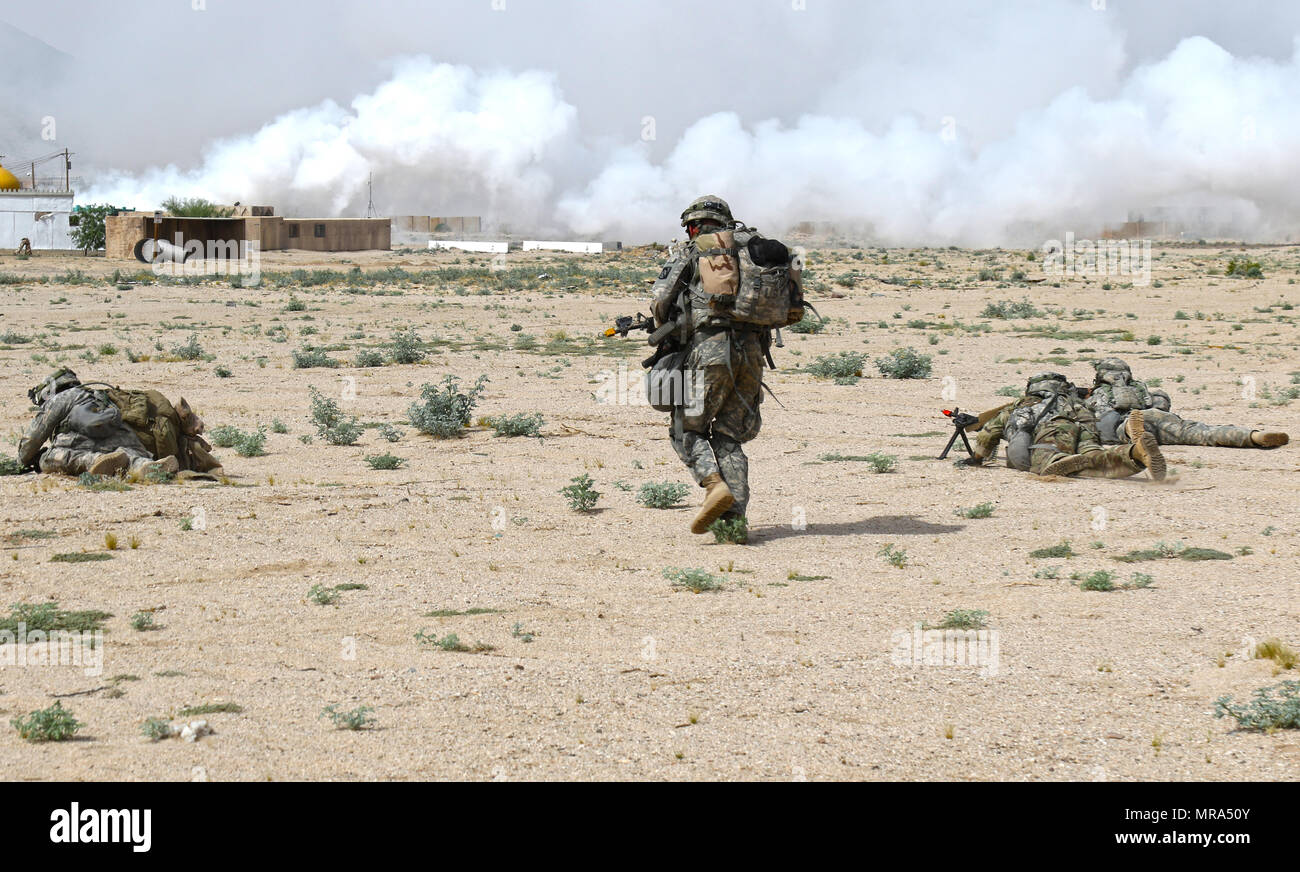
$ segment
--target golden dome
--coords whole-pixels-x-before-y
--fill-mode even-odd
[[[0,166],[0,190],[19,190],[21,186],[20,180],[7,170]]]

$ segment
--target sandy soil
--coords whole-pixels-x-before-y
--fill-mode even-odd
[[[666,442],[666,415],[594,399],[599,372],[639,360],[645,346],[617,338],[563,358],[540,352],[556,330],[585,342],[615,316],[643,309],[657,256],[633,252],[593,259],[511,255],[509,264],[558,275],[510,293],[476,294],[478,279],[421,286],[396,281],[393,295],[346,294],[341,287],[115,286],[105,277],[138,265],[70,255],[0,260],[0,273],[31,279],[5,286],[1,328],[31,339],[0,349],[0,412],[9,452],[31,415],[24,391],[61,361],[89,379],[186,396],[211,426],[287,425],[257,458],[220,450],[230,482],[136,485],[130,492],[90,492],[72,480],[33,474],[3,478],[2,600],[109,611],[102,676],[67,666],[0,667],[0,713],[7,719],[61,700],[85,725],[75,741],[34,745],[0,729],[0,775],[7,779],[733,779],[1244,780],[1300,778],[1297,733],[1249,734],[1212,715],[1215,698],[1277,683],[1272,662],[1243,657],[1243,639],[1275,637],[1300,645],[1296,528],[1298,447],[1269,451],[1170,447],[1174,482],[1043,480],[1002,467],[967,470],[934,459],[948,434],[941,407],[988,408],[1006,401],[995,392],[1048,368],[1091,383],[1091,358],[1119,354],[1174,395],[1174,409],[1199,420],[1300,431],[1300,403],[1278,399],[1299,366],[1296,311],[1269,305],[1299,300],[1300,249],[1251,249],[1266,279],[1216,277],[1236,249],[1172,248],[1157,251],[1156,287],[1103,289],[1100,277],[1030,283],[975,280],[980,268],[1043,275],[1021,252],[919,251],[826,249],[809,254],[826,333],[787,337],[769,381],[784,408],[765,400],[763,433],[748,448],[752,466],[751,545],[722,545],[687,531],[700,491],[677,510],[644,509],[634,499],[644,481],[691,481]],[[475,415],[540,411],[544,439],[501,438],[479,425],[459,439],[438,442],[410,428],[391,446],[370,427],[354,447],[306,444],[309,385],[337,398],[351,376],[357,393],[342,407],[365,422],[401,422],[420,385],[449,374],[492,379]],[[999,641],[999,668],[894,665],[895,635],[957,609],[984,609]],[[346,345],[345,362],[409,324],[438,347],[424,364],[293,370],[290,352],[307,344]],[[484,264],[470,255],[401,252],[328,255],[268,254],[263,270]],[[236,702],[244,711],[207,715],[216,733],[195,743],[145,739],[141,722],[212,702]],[[1163,540],[1232,552],[1232,561],[1119,563],[1110,558]],[[931,379],[884,380],[869,361],[900,345],[935,355]],[[794,370],[841,349],[867,353],[866,378],[841,386]],[[1102,569],[1155,576],[1150,589],[1083,592],[1067,576]],[[662,577],[668,566],[707,569],[726,581],[721,592],[690,594]],[[603,494],[594,513],[573,513],[558,491],[585,471]],[[1027,321],[979,318],[986,303],[1025,300],[1060,311]],[[320,713],[326,705],[374,707],[375,729],[339,731]],[[414,639],[421,630],[496,646],[485,654],[432,650]],[[899,457],[895,473],[873,474],[868,463],[819,461],[820,455],[878,452]],[[106,562],[51,563],[54,553],[104,550],[108,533],[120,543]],[[158,361],[193,332],[213,360]],[[325,607],[307,599],[311,587],[365,583]],[[1029,551],[1068,539],[1079,556],[1066,560],[1030,559]],[[363,458],[389,450],[408,462],[396,471],[373,471]],[[624,271],[601,279],[559,275],[573,263]],[[954,510],[995,501],[993,517],[964,520]],[[129,616],[149,608],[161,629],[133,631]],[[538,337],[538,353],[509,350],[519,332]],[[431,610],[499,609],[479,616],[426,617]],[[907,552],[901,569],[877,555],[888,543]],[[81,284],[36,282],[84,269]],[[108,343],[117,349],[92,363],[81,356]],[[206,529],[180,529],[201,508]],[[1026,337],[1024,327],[1079,332]],[[992,330],[938,329],[955,321]],[[267,338],[281,324],[289,341]]]

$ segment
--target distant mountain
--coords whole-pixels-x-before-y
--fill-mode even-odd
[[[54,93],[70,76],[76,58],[5,22],[0,21],[0,98],[0,153],[12,157],[52,151],[53,147],[39,138],[40,119],[52,111]]]
[[[71,70],[74,58],[39,39],[5,22],[0,21],[0,57],[4,58],[3,78],[0,82],[0,88],[9,91],[15,87],[43,90],[55,81],[60,80]]]

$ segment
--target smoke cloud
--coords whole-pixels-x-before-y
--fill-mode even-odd
[[[86,196],[91,201],[156,205],[171,195],[206,197],[217,202],[272,203],[291,214],[321,216],[364,213],[370,173],[402,188],[387,199],[398,204],[473,203],[492,213],[522,217],[525,222],[537,222],[552,189],[552,176],[543,166],[546,156],[564,152],[564,138],[571,133],[577,109],[563,101],[551,75],[542,72],[484,73],[413,57],[396,63],[392,78],[344,108],[329,99],[316,106],[285,113],[251,135],[218,141],[206,150],[201,165],[185,171],[172,165],[138,174],[110,173],[99,179]]]
[[[1035,244],[1070,231],[1084,237],[1132,216],[1180,221],[1191,235],[1293,239],[1300,182],[1299,9],[1243,0],[1230,17],[1215,0],[1133,5],[1065,0],[1016,0],[991,5],[921,0],[691,3],[686,0],[592,4],[570,0],[445,3],[435,13],[413,0],[388,0],[382,15],[341,3],[320,17],[312,4],[245,5],[233,0],[200,13],[171,2],[135,0],[132,16],[80,8],[83,28],[49,28],[64,63],[58,93],[42,94],[30,76],[21,96],[0,81],[6,106],[22,106],[0,151],[23,153],[12,141],[44,114],[57,114],[86,185],[77,198],[149,209],[171,195],[274,205],[282,215],[364,215],[370,173],[380,214],[480,214],[492,229],[642,242],[681,234],[676,217],[686,202],[705,191],[728,198],[738,218],[774,234],[802,221],[826,222],[890,244]],[[123,56],[153,51],[152,71],[178,70],[193,87],[145,93],[136,65],[86,61],[104,43]],[[283,69],[262,64],[186,64],[189,56],[282,58]],[[148,19],[147,35],[116,22]],[[24,66],[50,67],[36,52]]]
[[[1293,203],[1300,192],[1300,117],[1293,111],[1300,81],[1300,49],[1288,63],[1237,59],[1206,38],[1185,39],[1163,60],[1134,70],[1111,99],[1097,99],[1078,86],[1062,92],[1042,108],[1022,113],[1008,133],[975,146],[963,135],[957,118],[931,127],[903,114],[879,134],[857,120],[810,114],[787,126],[772,120],[746,128],[733,113],[718,113],[693,124],[663,162],[653,162],[638,148],[622,149],[582,192],[562,197],[557,212],[578,233],[600,233],[614,227],[632,234],[658,223],[704,190],[733,195],[733,211],[753,225],[780,229],[796,219],[866,225],[883,242],[988,245],[1038,240],[1073,228],[1088,233],[1135,210],[1194,224],[1225,225],[1251,237],[1276,238],[1295,232]]]

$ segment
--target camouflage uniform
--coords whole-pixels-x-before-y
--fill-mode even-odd
[[[1096,429],[1096,419],[1062,376],[1054,373],[1044,373],[1030,379],[1024,397],[1004,408],[977,432],[974,450],[978,462],[992,457],[999,442],[1004,439],[1008,442],[1007,461],[1009,466],[1039,475],[1044,474],[1048,466],[1067,457],[1084,454],[1089,462],[1074,474],[1083,477],[1125,478],[1138,473],[1147,467],[1134,457],[1130,446],[1103,447]]]
[[[1098,430],[1105,444],[1122,444],[1129,441],[1124,421],[1133,410],[1143,410],[1144,428],[1162,445],[1188,445],[1249,448],[1261,447],[1252,441],[1250,428],[1227,425],[1212,425],[1186,420],[1171,412],[1168,393],[1149,389],[1142,381],[1134,380],[1127,364],[1116,358],[1106,358],[1096,364],[1095,385],[1087,403],[1098,419]]]
[[[720,474],[735,500],[722,519],[744,517],[749,498],[748,463],[742,444],[756,437],[761,427],[760,409],[764,360],[764,330],[752,328],[713,314],[700,292],[696,264],[697,247],[692,240],[666,262],[654,286],[652,310],[659,324],[668,323],[675,303],[684,306],[688,313],[689,350],[684,363],[688,393],[685,406],[678,406],[671,415],[670,434],[674,449],[700,486],[709,475]],[[688,209],[683,218],[693,215]]]
[[[28,393],[39,406],[37,415],[19,444],[18,461],[24,468],[34,465],[39,457],[40,472],[76,475],[85,472],[101,456],[122,449],[129,459],[130,468],[135,470],[154,461],[132,429],[122,422],[121,414],[102,391],[93,391],[80,385],[70,371],[64,370],[47,380],[44,385]],[[63,387],[69,379],[59,380],[66,374],[74,385]],[[50,447],[42,453],[41,449],[48,440]]]

